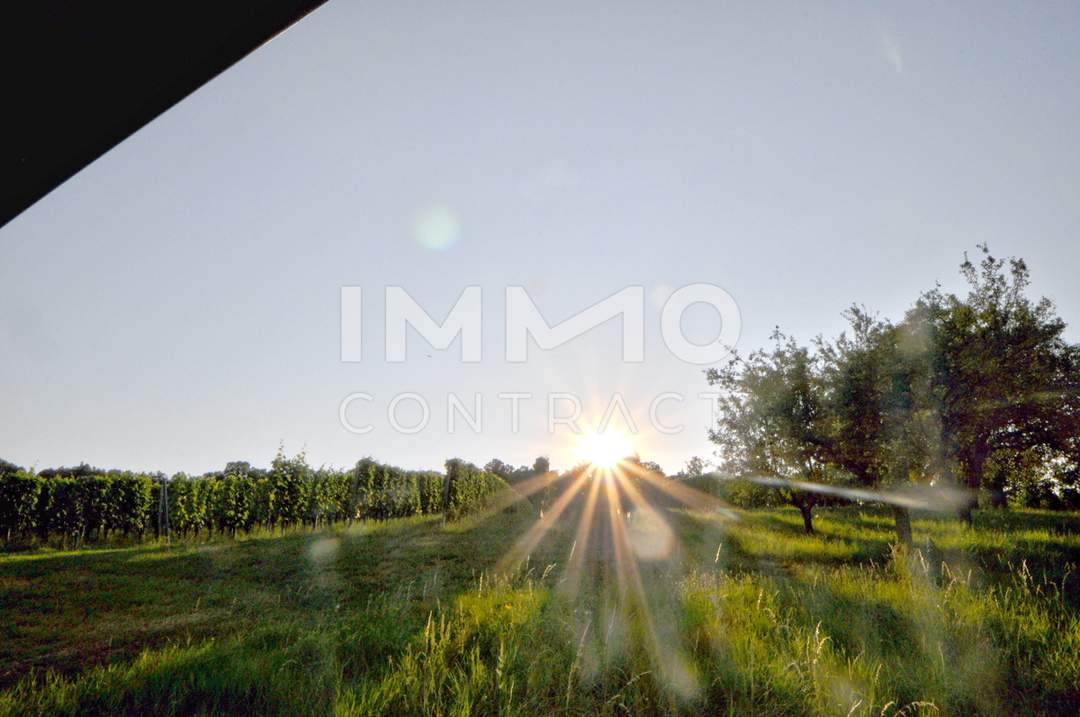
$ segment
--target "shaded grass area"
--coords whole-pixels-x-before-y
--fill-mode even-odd
[[[819,511],[816,535],[806,536],[795,510],[741,512],[734,522],[708,512],[662,511],[669,533],[634,513],[624,520],[635,553],[636,582],[618,562],[599,529],[588,548],[576,544],[579,500],[510,575],[490,572],[537,517],[523,505],[475,524],[445,526],[437,519],[414,519],[329,531],[242,540],[65,553],[41,552],[0,557],[0,714],[231,713],[449,715],[485,714],[700,714],[869,715],[930,714],[1077,714],[1080,710],[1080,575],[1080,517],[1035,512],[981,513],[973,531],[932,515],[915,519],[916,550],[908,554],[891,546],[892,525],[885,512],[851,507]],[[579,576],[568,582],[567,562],[577,553]],[[606,508],[593,520],[607,522]]]

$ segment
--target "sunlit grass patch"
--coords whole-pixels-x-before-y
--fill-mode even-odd
[[[237,711],[324,715],[332,706],[336,689],[332,645],[318,633],[263,631],[246,640],[206,641],[196,645],[180,645],[145,651],[132,661],[92,669],[76,680],[67,680],[51,674],[32,676],[0,696],[0,715],[69,714],[73,715],[154,714],[222,714]]]
[[[539,614],[551,595],[547,587],[530,579],[518,581],[482,576],[476,588],[458,596],[452,604],[430,613],[421,631],[399,655],[389,658],[388,669],[380,674],[362,676],[358,683],[343,691],[337,707],[337,714],[504,714],[519,710],[531,687],[542,686],[557,663],[565,663],[568,653],[563,640],[553,640]]]
[[[539,518],[526,511],[499,512],[468,530],[429,518],[362,525],[350,529],[37,557],[26,555],[0,557],[0,597],[5,639],[0,640],[0,714],[165,714],[574,715],[777,714],[784,715],[1077,714],[1080,709],[1080,579],[1075,570],[1077,534],[1040,514],[978,515],[974,531],[930,515],[916,518],[914,550],[895,549],[888,517],[860,507],[821,510],[815,535],[805,535],[795,510],[743,511],[735,521],[707,512],[666,511],[660,516],[676,536],[671,555],[639,562],[641,594],[620,574],[598,535],[571,591],[566,567],[579,532],[572,508],[511,571],[493,571],[502,556]]]

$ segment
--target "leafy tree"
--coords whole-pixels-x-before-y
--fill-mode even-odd
[[[516,472],[513,466],[497,458],[492,458],[484,467],[485,470],[498,476],[509,483],[513,482],[513,478]]]
[[[76,466],[70,467],[63,467],[52,469],[44,469],[38,474],[45,478],[63,477],[74,478],[84,478],[104,473],[101,469],[89,465],[85,463],[81,463]]]
[[[227,475],[242,476],[253,475],[255,472],[249,462],[245,461],[231,461],[226,463],[223,474]]]
[[[818,341],[825,390],[823,404],[824,429],[817,437],[820,454],[828,463],[850,474],[859,485],[868,488],[896,488],[912,483],[928,482],[947,471],[940,448],[940,423],[929,384],[927,355],[909,327],[898,327],[870,315],[864,308],[853,307],[846,313],[852,334],[843,333],[835,342]],[[890,503],[898,539],[909,546],[912,541],[909,508]]]
[[[534,475],[538,475],[547,473],[551,470],[549,458],[546,456],[538,456],[533,463],[532,471]]]
[[[666,475],[664,469],[659,464],[654,461],[640,461],[640,466],[645,470],[660,477],[665,477]]]
[[[823,457],[823,420],[821,379],[815,372],[815,360],[808,350],[776,330],[773,335],[774,347],[771,351],[759,350],[742,359],[736,356],[724,367],[707,371],[707,381],[721,389],[716,424],[710,431],[710,438],[717,444],[722,470],[736,477],[763,476],[787,481],[824,482],[833,475]],[[813,533],[812,510],[822,499],[815,493],[782,485],[778,489],[785,500],[800,510],[806,533]]]
[[[696,478],[705,474],[708,466],[705,460],[698,456],[692,456],[687,462],[681,474],[687,478]]]
[[[986,245],[979,246],[983,258],[977,266],[966,258],[960,269],[970,288],[965,298],[936,289],[924,294],[904,320],[914,334],[926,337],[925,348],[933,371],[932,384],[940,414],[942,446],[956,465],[971,498],[960,508],[960,515],[969,525],[988,459],[997,451],[1021,453],[1034,448],[1075,455],[1080,444],[1080,348],[1063,340],[1064,324],[1047,298],[1034,302],[1025,295],[1030,282],[1029,270],[1022,259],[999,260],[991,256]]]

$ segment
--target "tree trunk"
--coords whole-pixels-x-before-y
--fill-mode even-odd
[[[803,519],[804,527],[805,534],[814,534],[814,530],[812,520],[812,513],[813,505],[810,503],[805,503],[798,506]]]
[[[973,527],[973,511],[978,505],[978,500],[976,496],[971,496],[957,509],[958,517],[968,528]]]
[[[973,510],[978,507],[978,492],[981,486],[984,466],[990,453],[989,448],[985,443],[980,442],[973,446],[962,461],[966,486],[969,493],[967,500],[958,508],[958,517],[970,528],[973,524]]]
[[[898,506],[892,506],[891,509],[893,514],[898,541],[910,548],[913,543],[909,509]]]

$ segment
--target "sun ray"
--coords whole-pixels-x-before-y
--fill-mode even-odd
[[[625,520],[618,510],[619,490],[626,490],[628,483],[625,477],[604,482],[608,489],[609,503],[609,516],[611,523],[617,579],[620,597],[626,607],[635,607],[640,619],[646,643],[646,648],[654,664],[667,683],[676,689],[684,698],[695,693],[698,687],[690,665],[673,646],[665,646],[659,638],[652,611],[637,562],[627,537]]]
[[[558,480],[559,475],[552,470],[511,485],[509,489],[499,494],[483,509],[461,521],[459,525],[465,528],[471,528],[476,526],[512,505],[528,498]]]
[[[670,525],[625,474],[620,466],[615,469],[616,481],[619,487],[630,499],[635,511],[642,515],[644,524],[652,528],[654,535],[648,537],[648,546],[642,540],[633,545],[639,557],[648,557],[652,559],[668,557],[674,547],[675,537]]]
[[[558,497],[547,512],[523,535],[515,543],[500,560],[496,566],[496,572],[503,572],[522,560],[533,550],[547,532],[556,522],[569,505],[583,484],[589,478],[590,473],[586,471],[573,479],[571,483]]]
[[[564,594],[576,595],[580,587],[582,569],[590,546],[590,540],[596,507],[604,477],[593,475],[585,505],[577,527],[571,554],[569,558],[565,575],[565,579],[560,588]]]
[[[624,599],[626,590],[628,578],[626,571],[625,556],[623,550],[622,534],[620,530],[622,523],[619,506],[620,502],[616,480],[603,480],[607,500],[611,547],[614,556],[616,577],[616,586],[619,591],[619,598]]]
[[[731,520],[738,520],[738,516],[732,511],[730,506],[726,501],[697,489],[686,485],[679,481],[658,477],[649,471],[631,463],[626,463],[623,467],[632,474],[672,497],[687,507],[699,510],[712,510]]]

